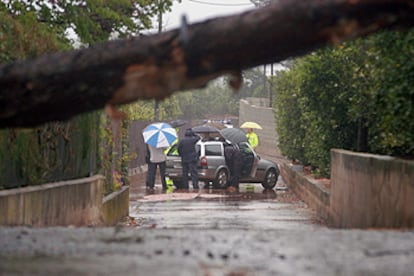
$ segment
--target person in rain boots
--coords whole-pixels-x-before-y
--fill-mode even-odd
[[[198,175],[197,164],[199,157],[196,151],[196,143],[200,140],[200,136],[196,135],[191,128],[186,130],[184,138],[179,141],[178,146],[178,152],[181,157],[182,167],[182,174],[183,180],[181,189],[189,189],[188,178],[188,173],[192,174],[191,175],[193,187],[195,189],[199,189],[198,180]]]

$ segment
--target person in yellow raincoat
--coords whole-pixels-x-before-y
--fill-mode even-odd
[[[249,128],[247,131],[246,137],[250,145],[254,150],[259,144],[259,140],[258,135],[254,132],[252,128]]]
[[[166,156],[171,149],[174,151],[169,154],[171,155],[178,155],[178,150],[177,146],[173,147],[175,145],[179,143],[178,136],[177,138],[169,147],[165,149],[164,154],[165,152]],[[173,180],[166,176],[165,179],[167,187],[167,193],[171,193],[173,190]],[[178,135],[179,127],[175,128]]]

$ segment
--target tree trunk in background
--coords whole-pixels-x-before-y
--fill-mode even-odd
[[[358,123],[358,149],[356,149],[360,152],[368,152],[368,128],[366,125],[366,120],[363,118],[361,118]]]

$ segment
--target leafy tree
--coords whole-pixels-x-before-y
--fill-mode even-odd
[[[301,62],[300,70],[303,70],[302,75],[300,107],[302,111],[302,126],[305,131],[304,143],[306,146],[304,152],[305,157],[307,161],[318,166],[321,171],[325,174],[329,174],[330,148],[342,148],[351,150],[355,150],[356,134],[355,136],[356,127],[354,123],[348,119],[348,109],[350,105],[350,97],[353,92],[350,88],[352,78],[351,69],[353,64],[348,61],[348,56],[343,54],[343,52],[337,48],[329,48],[305,57]]]
[[[165,121],[169,121],[182,116],[182,111],[179,104],[178,98],[175,94],[167,99],[163,100],[160,104],[159,109],[160,107],[160,120]]]
[[[137,101],[137,102],[124,106],[120,109],[128,115],[128,120],[149,120],[147,121],[153,120],[154,116],[154,101]],[[181,116],[182,114],[178,101],[178,96],[174,95],[160,102],[159,109],[159,120],[164,121],[172,120],[176,118]]]
[[[372,36],[318,51],[297,60],[288,72],[280,74],[273,80],[277,89],[274,104],[281,150],[286,155],[317,166],[323,175],[329,175],[329,149],[336,148],[402,156],[414,156],[414,124],[412,119],[414,115],[414,96],[412,88],[414,84],[414,61],[410,58],[414,49],[413,43],[414,31],[404,32],[385,32]]]
[[[52,32],[51,32],[46,24],[37,21],[36,14],[33,12],[28,12],[23,16],[13,16],[0,9],[0,62],[5,63],[20,59],[29,58],[49,52],[64,48],[68,48],[68,46],[60,42],[59,38]]]
[[[49,27],[51,32],[56,32],[63,41],[68,40],[65,36],[65,31],[72,27],[83,43],[91,44],[108,40],[113,33],[121,37],[125,37],[138,34],[143,30],[152,28],[152,19],[156,15],[170,10],[174,0],[160,0],[156,1],[140,0],[90,0],[86,1],[70,0],[63,1],[45,0],[30,0],[26,1],[14,0],[10,0],[1,2],[0,10],[7,11],[12,15],[24,16],[29,13],[36,14],[39,22],[42,22]]]
[[[269,81],[268,80],[263,71],[263,67],[258,67],[252,69],[243,71],[243,85],[240,90],[238,94],[239,94],[240,98],[251,97],[261,97],[268,98],[268,91],[265,87],[265,82]]]
[[[273,105],[275,112],[276,128],[278,135],[278,145],[283,154],[291,159],[297,159],[307,163],[304,153],[305,146],[304,144],[305,130],[302,124],[302,112],[300,108],[299,100],[301,96],[301,91],[299,86],[301,77],[295,68],[288,71],[282,71],[272,80],[277,90],[273,99]]]
[[[373,37],[373,44],[377,50],[377,54],[380,58],[376,59],[378,69],[375,74],[377,80],[375,100],[376,105],[375,124],[375,130],[370,135],[370,148],[375,152],[400,156],[414,156],[414,66],[414,61],[412,57],[414,52],[414,30],[407,32],[384,32]]]
[[[228,86],[228,77],[219,78],[214,81],[210,82],[206,88],[197,90],[189,91],[177,95],[177,99],[182,113],[181,117],[188,119],[202,119],[211,114],[232,114],[237,116],[239,111],[239,100],[246,97],[267,97],[268,92],[263,90],[263,84],[266,80],[261,68],[253,68],[253,69],[242,71],[243,81],[243,85],[239,91],[235,92]]]
[[[73,152],[90,143],[80,143],[76,147],[76,143],[68,144],[66,139],[75,139],[70,133],[83,123],[77,120],[71,130],[64,124],[51,123],[34,129],[7,129],[0,131],[0,175],[2,175],[0,186],[9,187],[31,184],[38,184],[46,180],[56,180],[55,172],[60,171],[62,180],[63,175],[72,175],[77,168],[67,166],[68,155],[63,156],[62,148],[71,147]],[[25,12],[23,16],[12,15],[4,10],[4,5],[0,5],[0,61],[4,63],[32,57],[52,51],[69,48],[69,46],[63,43],[55,33],[51,31],[48,25],[38,21],[36,13],[32,11]],[[62,165],[66,165],[66,173],[56,168],[63,169]],[[90,116],[85,116],[84,123],[89,122]],[[80,153],[78,161],[82,159],[84,155]]]
[[[121,173],[125,175],[125,164],[128,160],[128,156],[119,156],[124,150],[127,125],[125,121],[120,124],[120,131],[113,133],[114,128],[108,120],[103,120],[104,125],[100,125],[101,114],[97,112],[80,116],[66,123],[52,123],[32,129],[21,130],[17,129],[8,129],[0,131],[0,173],[3,177],[0,185],[9,187],[38,184],[46,182],[86,176],[99,170],[100,157],[98,157],[97,146],[106,151],[99,154],[103,159],[102,165],[110,183],[113,179],[112,173]],[[98,0],[84,1],[11,1],[0,1],[0,62],[6,62],[33,57],[49,52],[70,49],[70,42],[65,35],[65,31],[70,27],[74,29],[84,43],[90,44],[106,40],[115,33],[122,37],[135,34],[143,29],[151,27],[151,17],[155,14],[169,10],[173,1],[131,1],[127,0],[107,1]],[[132,106],[124,107],[125,111],[131,115],[132,119],[148,119],[153,110],[149,102],[140,102]],[[178,113],[176,101],[169,101],[162,105],[163,116],[174,116]],[[112,184],[107,190],[113,190]],[[101,145],[99,139],[104,140]],[[101,131],[96,130],[99,126]]]
[[[206,115],[213,114],[238,114],[240,95],[232,91],[230,87],[226,83],[226,79],[220,78],[215,81],[211,82],[203,91],[199,90],[188,91],[177,95],[178,102],[182,111],[182,117],[189,120],[194,119],[202,119],[206,117]]]

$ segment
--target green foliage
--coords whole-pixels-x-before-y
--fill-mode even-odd
[[[152,101],[137,101],[133,103],[122,107],[122,111],[126,113],[129,120],[150,120],[153,118],[154,114],[154,102]]]
[[[66,123],[51,123],[32,129],[9,129],[0,131],[0,187],[15,187],[88,176],[98,172],[102,166],[108,179],[108,192],[121,183],[128,184],[127,177],[129,157],[127,153],[128,129],[127,121],[123,121],[120,126],[106,118],[101,125],[101,114],[97,112],[80,116]],[[65,36],[65,31],[70,27],[74,29],[84,43],[90,44],[107,40],[114,32],[121,37],[137,34],[143,29],[151,27],[151,18],[160,12],[165,12],[171,8],[172,1],[132,1],[128,0],[54,1],[26,1],[13,0],[0,3],[0,59],[2,63],[33,57],[49,52],[71,48],[69,41]],[[153,102],[140,102],[122,109],[133,119],[142,119],[147,120],[153,117]],[[160,105],[162,117],[173,117],[180,113],[176,100],[171,100]]]
[[[304,153],[305,146],[304,144],[305,130],[302,124],[302,114],[299,103],[300,96],[301,91],[299,86],[300,82],[300,74],[295,74],[296,70],[292,69],[291,71],[283,71],[273,80],[274,84],[277,88],[277,92],[275,95],[273,105],[275,112],[276,127],[279,139],[278,143],[280,149],[284,155],[292,159],[298,159],[307,162]]]
[[[127,114],[128,120],[139,120],[150,121],[154,119],[154,107],[155,101],[137,101],[133,103],[122,107],[121,110]],[[159,103],[159,121],[165,121],[172,120],[182,115],[182,113],[179,105],[177,96],[174,95],[164,100]]]
[[[351,77],[350,73],[352,65],[348,60],[348,57],[338,49],[326,49],[314,55],[309,55],[302,60],[301,68],[303,76],[301,87],[302,96],[300,100],[300,107],[302,111],[302,125],[305,131],[304,143],[306,146],[304,152],[305,160],[316,165],[324,172],[329,173],[329,163],[330,149],[339,147],[351,150],[356,149],[355,144],[355,134],[356,128],[355,123],[347,119],[348,115],[349,100],[352,92],[349,87]]]
[[[374,42],[381,59],[377,60],[378,66],[382,69],[377,71],[377,92],[375,100],[379,116],[376,119],[375,129],[372,134],[372,143],[370,143],[371,148],[379,153],[403,156],[414,156],[414,150],[414,62],[413,58],[414,50],[414,30],[406,33],[398,33],[386,32],[375,36]]]
[[[234,92],[227,84],[228,78],[219,78],[210,82],[206,88],[181,93],[176,96],[183,118],[192,119],[203,119],[210,114],[229,114],[238,115],[239,109],[239,100],[246,97],[267,97],[268,92],[263,90],[263,84],[265,80],[263,73],[260,68],[243,71],[243,84],[240,91]]]
[[[50,33],[56,33],[61,40],[67,42],[65,35],[65,31],[69,28],[73,28],[83,43],[92,44],[108,40],[112,34],[116,34],[122,38],[132,35],[136,35],[143,30],[151,28],[153,17],[159,13],[164,13],[170,10],[172,5],[173,0],[152,1],[144,0],[97,0],[79,1],[75,0],[57,1],[52,2],[43,0],[29,0],[24,2],[19,0],[12,0],[0,4],[0,11],[4,11],[14,16],[25,17],[29,14],[34,14],[38,21],[44,23],[49,29]]]
[[[98,125],[97,120],[99,117],[94,113],[90,113],[76,118],[66,123],[50,123],[40,127],[32,129],[6,129],[0,131],[0,175],[2,175],[0,182],[0,187],[15,187],[24,186],[88,176],[97,173],[100,161],[97,154],[98,144],[97,129]]]
[[[97,146],[96,137],[96,117],[86,114],[67,123],[51,123],[31,129],[6,129],[0,131],[0,176],[1,174],[0,187],[14,187],[39,184],[47,182],[86,176],[96,171],[99,160],[93,145]],[[5,6],[0,4],[0,58],[2,63],[33,57],[48,52],[67,49],[69,46],[57,36],[49,25],[39,21],[34,11],[26,11],[21,4],[16,2],[14,7],[21,10],[18,16],[5,10]]]
[[[182,112],[179,104],[177,95],[174,95],[160,102],[159,109],[159,117],[160,121],[169,121],[180,117],[184,114]]]
[[[133,156],[130,156],[128,149],[129,143],[128,130],[129,124],[129,120],[114,120],[105,114],[100,114],[101,118],[101,123],[99,126],[99,139],[100,143],[99,152],[99,156],[102,156],[102,160],[101,165],[103,174],[106,178],[105,189],[105,194],[108,194],[120,188],[124,185],[129,185],[128,172],[128,165]],[[127,110],[121,110],[124,112]]]
[[[251,97],[267,98],[269,92],[268,86],[269,86],[267,77],[265,76],[263,71],[263,67],[259,67],[244,71],[243,72],[243,85],[240,90],[238,94],[240,99],[242,98]]]
[[[23,16],[14,17],[0,9],[0,62],[5,63],[20,59],[30,58],[35,56],[60,49],[67,49],[68,47],[44,24],[37,21],[36,15],[32,12],[28,12]]]
[[[182,93],[176,96],[183,114],[182,117],[190,120],[193,119],[203,119],[209,114],[238,114],[238,111],[240,95],[233,92],[222,79],[218,79],[212,82],[204,89],[190,91]]]
[[[368,151],[372,153],[406,156],[414,155],[414,91],[414,61],[412,57],[414,50],[414,30],[406,33],[387,32],[334,47],[320,50],[297,60],[290,70],[279,74],[273,81],[276,88],[274,99],[274,106],[280,145],[283,154],[293,159],[298,159],[305,163],[309,163],[319,168],[321,175],[329,176],[330,148],[340,148],[357,151]]]

